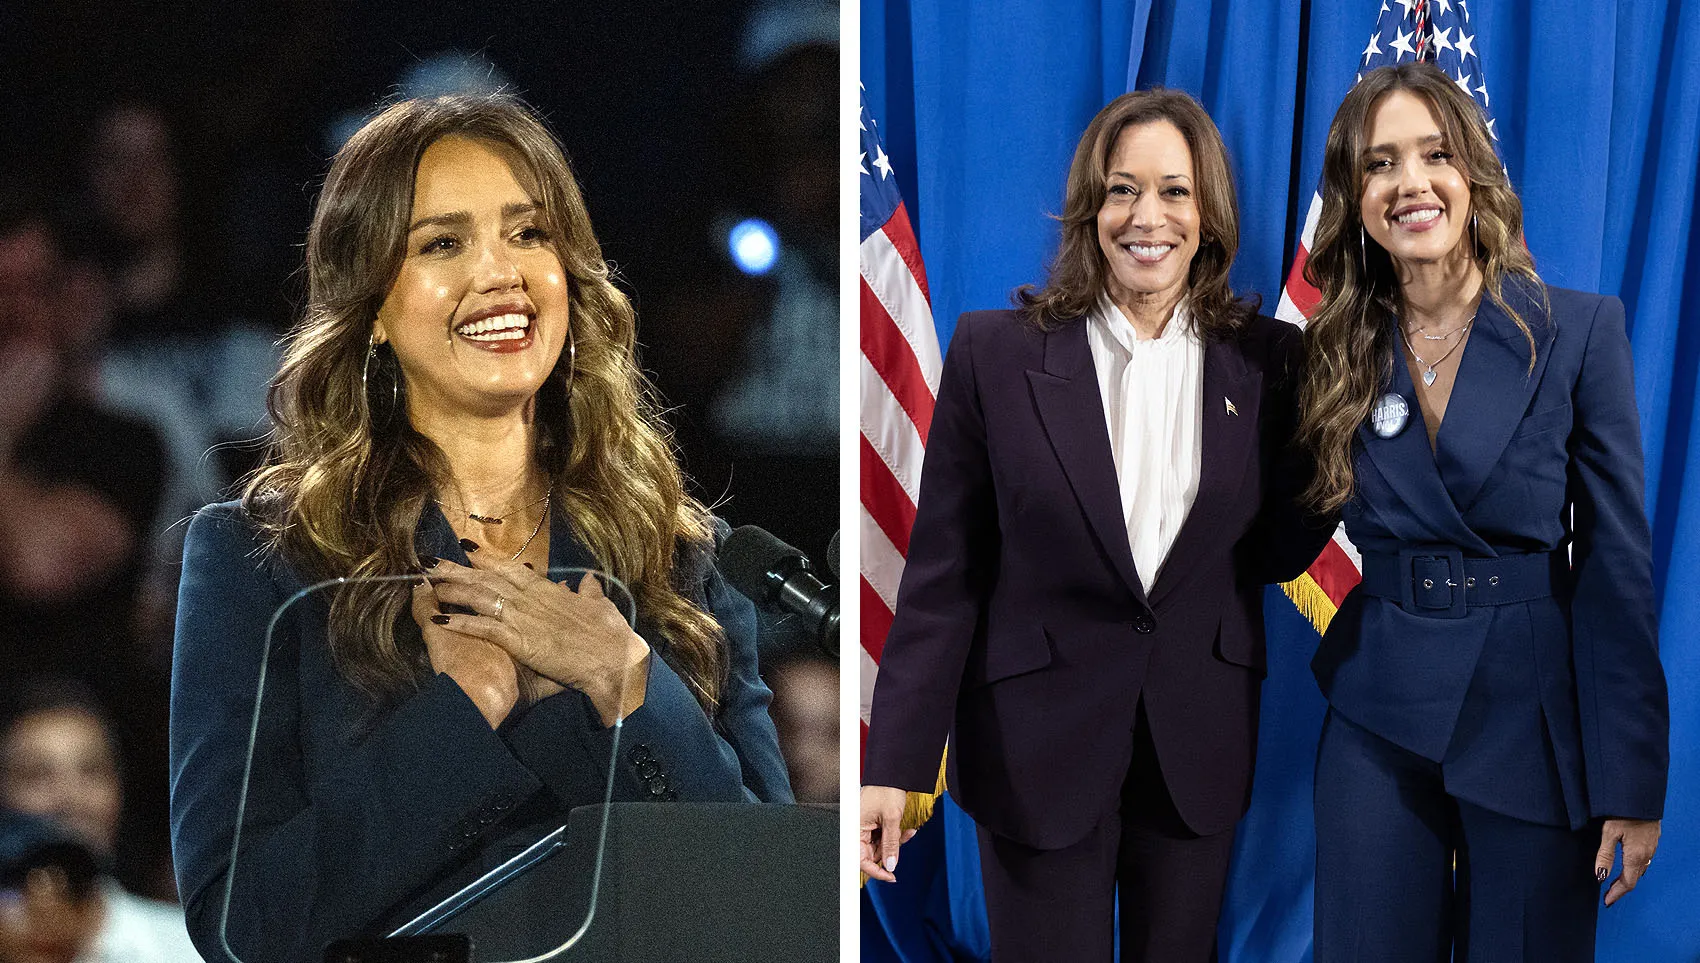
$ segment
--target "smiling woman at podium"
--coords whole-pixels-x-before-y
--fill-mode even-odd
[[[791,801],[756,663],[753,610],[713,569],[717,524],[688,494],[634,356],[634,310],[611,281],[577,184],[555,139],[522,104],[499,95],[399,102],[366,124],[334,158],[305,247],[309,295],[269,398],[275,426],[268,458],[239,501],[205,508],[189,526],[177,629],[171,723],[173,840],[179,884],[196,944],[209,959],[309,959],[331,938],[386,933],[563,823],[569,806],[599,802],[612,764],[616,800]],[[258,678],[272,614],[306,587],[329,578],[390,578],[352,582],[291,603],[272,634],[262,709],[255,711]],[[562,568],[604,570],[631,588],[638,624],[632,629],[598,578],[551,580]],[[239,802],[246,798],[234,882],[229,878]],[[612,758],[612,723],[624,719],[618,759]],[[254,758],[244,795],[251,726]]]

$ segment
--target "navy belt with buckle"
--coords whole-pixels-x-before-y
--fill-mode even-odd
[[[1457,549],[1421,548],[1403,550],[1398,553],[1363,552],[1362,593],[1395,600],[1410,612],[1438,617],[1463,618],[1467,607],[1503,605],[1552,597],[1569,570],[1564,552],[1516,554],[1489,558],[1465,557]]]

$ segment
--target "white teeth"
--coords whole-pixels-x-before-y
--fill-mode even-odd
[[[1173,245],[1159,244],[1154,245],[1130,244],[1126,248],[1137,257],[1152,259],[1160,257],[1172,249]]]
[[[478,321],[457,326],[456,333],[473,340],[489,341],[522,339],[526,335],[531,321],[525,314],[511,313],[483,319]]]
[[[1441,213],[1438,209],[1425,209],[1406,213],[1395,217],[1395,221],[1402,224],[1425,223],[1438,218]]]

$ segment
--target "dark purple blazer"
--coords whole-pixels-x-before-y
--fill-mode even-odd
[[[946,735],[950,734],[949,790],[966,811],[991,832],[1040,849],[1069,846],[1118,805],[1132,750],[1137,705],[1143,698],[1164,777],[1181,815],[1195,832],[1211,833],[1231,827],[1249,803],[1261,681],[1265,672],[1262,584],[1298,575],[1320,550],[1327,528],[1307,529],[1292,504],[1307,475],[1291,440],[1301,348],[1299,330],[1281,321],[1255,316],[1233,342],[1207,342],[1203,371],[1202,465],[1197,498],[1154,584],[1134,569],[1104,415],[1084,322],[1078,319],[1045,334],[1023,323],[1014,311],[966,313],[951,338],[930,431],[909,553],[874,692],[863,782],[928,792],[934,787]]]

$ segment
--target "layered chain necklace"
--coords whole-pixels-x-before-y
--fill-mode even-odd
[[[510,561],[518,560],[535,540],[549,516],[549,508],[552,500],[553,488],[552,482],[544,496],[537,500],[513,509],[501,515],[485,515],[469,511],[457,506],[454,510],[470,519],[486,525],[501,525],[505,520],[540,504],[544,506],[537,523],[518,551],[511,557]],[[438,505],[444,506],[439,499]]]
[[[1423,367],[1422,380],[1426,387],[1432,387],[1437,377],[1436,366],[1445,361],[1467,339],[1462,336],[1473,324],[1477,314],[1473,314],[1464,323],[1447,334],[1439,335],[1429,335],[1418,331],[1418,336],[1426,341],[1445,341],[1459,335],[1456,342],[1446,349],[1442,355],[1431,362],[1419,355],[1402,324],[1397,326],[1411,356]]]

